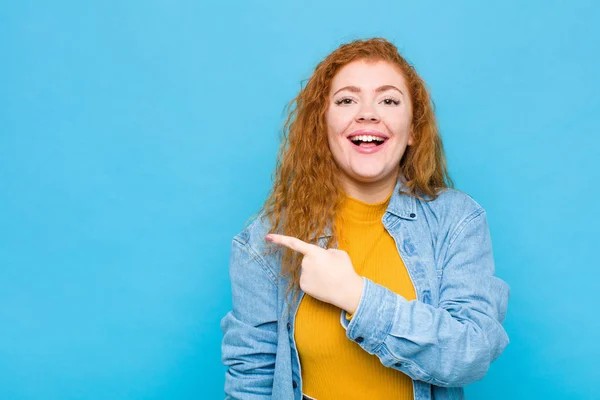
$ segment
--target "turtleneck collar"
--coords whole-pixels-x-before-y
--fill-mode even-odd
[[[350,222],[369,223],[380,221],[385,213],[392,195],[393,191],[383,201],[376,203],[367,203],[346,195],[342,207],[341,211],[344,216],[344,219]]]

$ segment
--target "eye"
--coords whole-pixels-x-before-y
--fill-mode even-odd
[[[387,105],[399,105],[400,101],[395,99],[396,98],[389,97],[387,98],[386,98],[382,101]]]
[[[337,100],[335,102],[336,105],[345,104],[351,104],[352,101],[354,101],[350,98],[345,97]]]

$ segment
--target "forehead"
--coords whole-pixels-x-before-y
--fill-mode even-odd
[[[337,72],[332,81],[331,90],[335,91],[340,88],[348,85],[357,86],[365,90],[371,90],[384,85],[393,85],[406,90],[406,85],[404,77],[397,66],[385,61],[375,61],[357,60],[346,65]]]

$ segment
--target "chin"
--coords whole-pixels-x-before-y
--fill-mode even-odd
[[[352,175],[355,180],[366,183],[370,183],[375,182],[384,178],[385,175],[382,173],[378,173],[374,174],[370,173],[355,173]]]

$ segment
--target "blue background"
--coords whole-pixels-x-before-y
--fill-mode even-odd
[[[293,98],[318,61],[345,41],[381,35],[393,41],[431,86],[452,175],[459,189],[469,193],[488,210],[498,274],[512,286],[505,326],[512,341],[484,379],[466,388],[469,399],[600,399],[598,292],[599,154],[599,6],[593,0],[567,3],[503,1],[496,4],[472,1],[434,2],[324,2],[149,1],[55,2],[4,1],[0,6],[0,399],[223,399],[224,368],[220,360],[220,319],[231,307],[228,267],[230,241],[268,194],[287,100]]]

